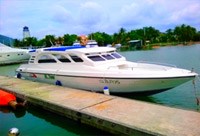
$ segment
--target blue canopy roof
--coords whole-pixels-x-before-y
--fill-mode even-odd
[[[61,47],[49,48],[43,50],[45,51],[64,51],[74,49],[85,48],[87,47],[81,46],[71,46],[67,47]],[[36,49],[32,49],[34,50],[28,51],[31,52],[36,52]]]
[[[86,48],[82,46],[70,46],[68,47],[58,47],[52,48],[44,49],[44,51],[64,51],[73,49]]]

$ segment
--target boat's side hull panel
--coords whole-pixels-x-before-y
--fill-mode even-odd
[[[112,93],[131,93],[135,92],[140,93],[151,91],[158,91],[158,93],[162,90],[166,90],[172,88],[173,88],[190,80],[194,78],[195,77],[169,78],[161,78],[155,79],[157,78],[151,78],[147,79],[141,78],[142,79],[136,78],[127,79],[119,78],[113,78],[105,79],[107,78],[89,77],[79,77],[67,76],[59,75],[43,74],[25,73],[21,73],[24,78],[26,79],[53,84],[56,84],[56,81],[60,81],[61,84],[68,87],[80,89],[95,91],[101,92],[106,85]]]
[[[22,52],[15,52],[1,53],[0,54],[1,58],[0,56],[0,64],[4,64],[16,62],[23,60],[27,60],[27,62],[30,57],[30,55],[26,53],[21,51]]]

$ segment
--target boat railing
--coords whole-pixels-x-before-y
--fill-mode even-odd
[[[142,63],[149,64],[155,64],[163,66],[167,66],[176,68],[177,66],[172,64],[162,63],[158,62],[144,61],[139,61],[136,63],[140,63],[144,64]]]
[[[119,69],[124,70],[122,69],[127,70],[129,69],[132,70],[139,68],[153,69],[157,69],[158,71],[158,69],[167,71],[168,70],[172,68],[176,68],[176,66],[174,65],[162,63],[152,62],[141,61],[137,63],[138,64],[134,66],[124,65],[110,66],[109,66],[106,71],[106,72],[112,69]],[[152,67],[147,66],[150,64],[156,64],[162,66],[160,67],[156,67],[150,66]]]

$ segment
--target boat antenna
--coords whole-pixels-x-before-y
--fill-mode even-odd
[[[92,39],[92,34],[93,34],[91,30],[90,29],[91,35],[91,41]]]
[[[52,46],[53,46],[53,44],[51,40],[52,39],[49,40]]]

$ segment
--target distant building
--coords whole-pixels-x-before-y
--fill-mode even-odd
[[[128,42],[129,44],[129,48],[132,49],[138,49],[142,47],[142,40],[132,40]]]
[[[88,37],[84,35],[81,35],[79,36],[80,40],[80,44],[84,46],[86,46],[86,45],[88,41]]]
[[[23,39],[30,37],[30,35],[29,28],[26,26],[24,26],[23,29]]]

